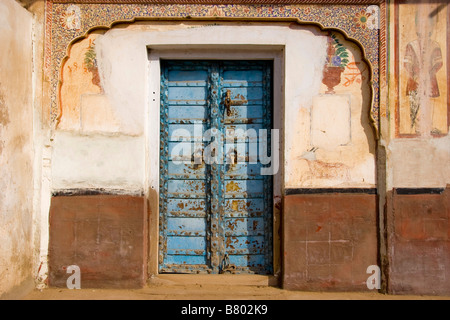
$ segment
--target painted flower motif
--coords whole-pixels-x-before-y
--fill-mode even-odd
[[[308,7],[304,9],[303,12],[305,15],[309,15],[311,13],[311,9]]]
[[[84,65],[87,71],[91,72],[92,74],[92,83],[97,86],[102,90],[103,90],[101,84],[100,78],[98,70],[97,57],[96,58],[95,44],[94,42],[90,42],[89,46],[87,49],[85,53],[84,60]]]
[[[349,54],[347,49],[344,45],[340,43],[339,39],[337,38],[335,34],[331,33],[328,40],[327,57],[327,65],[331,67],[338,67],[345,68],[349,62]]]
[[[333,12],[332,9],[331,9],[327,7],[326,7],[322,10],[322,14],[326,16],[327,17],[332,16]],[[309,9],[308,7],[307,9]]]
[[[366,10],[361,10],[360,12],[356,13],[355,17],[353,18],[353,22],[354,22],[357,28],[367,29],[367,23],[371,14],[365,11]]]
[[[341,64],[342,60],[340,56],[333,56],[331,60],[332,65],[335,66],[341,66]]]
[[[60,18],[60,21],[63,27],[69,30],[73,30],[77,31],[81,30],[81,12],[80,8],[76,5],[70,5],[62,14]]]
[[[134,14],[139,14],[141,10],[141,8],[137,6],[133,8],[133,10]]]
[[[224,12],[223,14],[222,10],[215,6],[215,7],[209,10],[208,15],[211,16],[215,16],[213,17],[220,16],[224,16]]]

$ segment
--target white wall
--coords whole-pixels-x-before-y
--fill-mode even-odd
[[[0,296],[8,297],[19,288],[32,281],[33,247],[32,243],[33,201],[33,152],[32,57],[32,15],[20,6],[16,1],[8,0],[0,0],[0,41],[1,45],[0,56],[0,202]]]
[[[445,188],[450,182],[450,135],[438,138],[417,138],[399,139],[391,140],[387,149],[388,160],[387,173],[387,183],[388,189],[397,188]]]
[[[199,56],[188,52],[200,47],[203,58],[214,57],[214,50],[226,49],[237,50],[244,48],[250,49],[259,46],[284,47],[284,69],[274,75],[281,78],[282,86],[279,99],[280,107],[274,111],[283,121],[278,124],[283,131],[280,135],[284,148],[284,184],[285,188],[308,187],[375,187],[375,155],[368,150],[374,145],[368,118],[370,92],[367,80],[355,89],[343,91],[349,97],[347,106],[349,117],[346,123],[329,122],[327,126],[334,126],[336,133],[351,136],[347,145],[320,149],[316,151],[314,163],[331,163],[332,169],[320,168],[327,173],[317,177],[305,170],[307,165],[303,156],[313,147],[311,132],[311,112],[314,99],[320,96],[323,85],[321,81],[327,46],[325,33],[319,32],[316,28],[285,24],[240,23],[226,23],[204,24],[198,22],[185,24],[169,23],[165,24],[151,23],[141,23],[110,30],[95,40],[100,74],[105,92],[115,113],[122,123],[122,130],[129,134],[142,134],[145,126],[145,117],[141,117],[150,105],[150,119],[159,115],[159,70],[150,70],[150,74],[157,73],[154,77],[150,76],[156,84],[148,83],[148,71],[144,66],[148,65],[146,48],[164,49],[179,58],[184,54],[186,58]],[[361,55],[354,44],[348,43],[355,53],[355,59],[361,59]],[[153,135],[159,135],[159,130],[150,130],[150,140]],[[153,147],[151,154],[157,154],[158,150]],[[330,105],[328,110],[339,110]],[[240,58],[228,53],[231,58]],[[251,54],[247,55],[241,57],[251,58]]]
[[[76,135],[69,132],[60,131],[55,133],[53,145],[52,166],[52,186],[53,190],[76,189],[103,189],[131,194],[143,193],[143,183],[145,176],[145,154],[145,141],[142,136],[136,137],[121,135]]]
[[[111,144],[102,142],[95,134],[124,135],[135,149],[140,140],[148,134],[148,140],[153,142],[147,150],[152,157],[158,155],[159,127],[147,127],[155,117],[159,120],[159,70],[149,65],[148,50],[164,50],[178,57],[198,57],[198,52],[206,59],[217,56],[217,52],[224,51],[223,58],[240,58],[236,53],[238,49],[249,60],[254,53],[245,54],[245,50],[256,52],[264,47],[284,48],[283,69],[274,74],[281,84],[278,90],[278,107],[274,111],[280,121],[276,125],[282,129],[280,143],[285,152],[280,154],[284,162],[284,183],[285,188],[310,187],[375,187],[375,158],[373,150],[374,141],[369,124],[370,90],[367,79],[353,89],[341,88],[339,95],[323,95],[322,72],[325,61],[327,42],[326,34],[316,28],[291,24],[233,23],[224,22],[211,24],[199,22],[185,23],[142,22],[129,25],[122,25],[103,34],[97,32],[90,41],[94,41],[98,67],[101,80],[102,92],[80,94],[79,99],[73,96],[72,101],[81,101],[79,115],[72,115],[76,124],[71,128],[68,114],[63,114],[61,123],[66,134],[57,134],[53,164],[53,182],[56,189],[82,188],[86,187],[136,189],[138,181],[142,182],[141,188],[145,189],[149,176],[139,179],[135,174],[142,174],[146,164],[143,156],[134,154],[131,163],[138,169],[132,173],[123,169],[120,161],[112,161],[113,148]],[[105,154],[107,158],[93,166],[88,166],[81,170],[88,162],[83,153],[72,152],[69,160],[64,156],[74,139],[90,141],[92,150],[83,149],[91,156]],[[325,106],[325,114],[336,113],[321,125],[330,132],[320,139],[328,143],[313,142],[315,133],[316,138],[320,136],[311,116],[314,103],[318,111]],[[74,55],[82,56],[79,48],[87,47],[88,39],[84,43],[80,42],[74,44],[72,48]],[[159,171],[157,162],[150,162],[149,175],[156,177]],[[362,60],[361,54],[354,44],[346,42],[356,59]],[[349,136],[345,145],[331,138],[337,134]],[[86,117],[87,110],[92,114],[96,109],[100,115],[94,122],[92,116]],[[348,115],[344,123],[339,122],[341,110]],[[69,70],[62,78],[70,84]],[[131,182],[123,176],[130,174]],[[93,172],[87,168],[94,168],[99,171]],[[308,153],[315,146],[314,154]],[[332,106],[338,102],[343,105]],[[79,168],[69,172],[70,168]]]

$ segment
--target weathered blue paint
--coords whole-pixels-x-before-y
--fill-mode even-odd
[[[161,90],[160,207],[160,253],[159,258],[160,272],[195,273],[222,273],[226,272],[267,274],[272,272],[272,176],[260,176],[261,163],[250,155],[257,154],[260,129],[268,129],[270,138],[272,100],[271,95],[271,63],[266,61],[162,61]],[[215,143],[220,147],[214,153],[221,160],[217,163],[206,163],[195,158],[197,149],[204,150]],[[234,141],[225,141],[228,132],[234,133]],[[207,130],[212,133],[213,138],[203,135]],[[203,130],[195,130],[200,122]]]

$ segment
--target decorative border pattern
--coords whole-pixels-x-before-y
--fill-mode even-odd
[[[152,4],[223,4],[276,4],[280,5],[295,4],[379,4],[385,1],[383,0],[152,0]],[[79,0],[75,1],[71,0],[55,0],[54,3],[96,3],[123,4],[148,3],[148,0]]]
[[[70,2],[64,0],[46,0],[46,18],[45,71],[50,80],[51,85],[50,92],[51,105],[50,110],[50,122],[56,122],[59,113],[58,98],[58,90],[62,65],[67,56],[70,45],[78,39],[85,37],[90,31],[99,28],[110,29],[116,22],[132,22],[136,20],[178,20],[187,19],[194,20],[198,19],[207,20],[239,20],[256,21],[260,20],[287,21],[293,21],[317,25],[323,29],[337,30],[343,33],[346,38],[354,40],[359,44],[371,69],[372,101],[370,114],[378,137],[379,127],[380,103],[380,49],[384,58],[381,63],[384,73],[386,44],[379,40],[385,31],[378,28],[371,28],[367,23],[368,4],[378,3],[382,1],[353,1],[365,4],[341,5],[335,3],[348,3],[347,1],[331,0],[325,1],[329,5],[271,4],[155,4],[129,3],[125,0],[119,4],[113,3],[100,4],[96,3],[84,3],[91,0]],[[385,2],[381,3],[379,22],[385,21]],[[290,2],[301,3],[318,2],[314,0],[304,2],[299,0]],[[386,79],[383,74],[381,79]]]

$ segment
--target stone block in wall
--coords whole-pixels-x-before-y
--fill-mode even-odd
[[[369,276],[366,272],[368,266],[377,264],[378,245],[377,224],[377,197],[375,192],[367,193],[327,193],[317,194],[296,194],[286,195],[284,199],[283,236],[283,288],[292,290],[367,291],[366,281]]]
[[[84,195],[82,196],[52,196],[50,215],[49,272],[49,286],[54,287],[66,287],[66,283],[71,273],[67,273],[67,266],[75,265],[80,268],[81,280],[81,288],[137,288],[145,285],[147,241],[147,212],[144,197],[123,195]]]
[[[392,232],[389,238],[389,245],[388,249],[390,266],[389,271],[389,292],[395,294],[417,294],[450,295],[450,187],[444,190],[430,189],[396,189],[387,197],[392,203],[389,215],[392,226]]]

